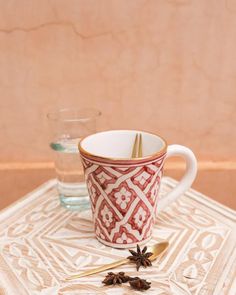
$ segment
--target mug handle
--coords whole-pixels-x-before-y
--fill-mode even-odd
[[[165,208],[167,206],[174,201],[182,194],[191,187],[192,184],[196,176],[197,172],[197,161],[195,156],[191,150],[184,146],[175,144],[173,145],[168,146],[167,150],[166,159],[172,156],[179,156],[185,159],[186,163],[186,171],[180,182],[179,182],[175,188],[160,200],[157,205],[157,212],[159,212]]]

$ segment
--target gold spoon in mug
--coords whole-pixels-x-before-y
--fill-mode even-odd
[[[142,136],[141,132],[140,134],[137,133],[135,137],[135,141],[134,142],[132,152],[132,156],[130,157],[135,158],[141,158],[142,156]]]
[[[108,264],[95,268],[91,270],[86,271],[79,274],[73,275],[64,279],[67,281],[68,281],[86,276],[88,276],[97,273],[120,266],[125,264],[130,263],[130,260],[126,258],[126,259],[119,260],[112,263]],[[148,258],[152,261],[153,261],[161,254],[166,250],[169,244],[168,240],[164,242],[158,243],[148,248],[148,252],[152,252],[153,254]]]

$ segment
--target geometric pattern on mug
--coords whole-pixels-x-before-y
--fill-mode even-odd
[[[85,176],[87,181],[88,189],[91,200],[96,235],[101,239],[109,243],[122,244],[130,244],[140,242],[151,237],[151,229],[155,220],[155,216],[157,203],[157,196],[159,189],[164,159],[166,157],[162,157],[151,163],[144,165],[126,168],[111,166],[104,166],[93,163],[92,165],[87,161],[83,163],[85,168]]]

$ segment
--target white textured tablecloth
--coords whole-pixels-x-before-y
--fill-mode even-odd
[[[94,234],[90,211],[80,212],[68,211],[60,206],[55,185],[57,181],[53,180],[46,183],[11,206],[0,212],[0,294],[18,295],[27,294],[42,294],[46,295],[63,294],[132,294],[128,283],[121,286],[103,286],[102,281],[106,272],[66,283],[62,282],[66,276],[126,257],[129,251],[109,248],[97,241]],[[236,295],[236,212],[212,200],[193,190],[190,190],[158,216],[150,245],[166,239],[171,243],[165,254],[154,262],[152,267],[140,270],[138,275],[133,264],[121,267],[113,271],[124,271],[131,276],[139,276],[152,282],[151,288],[144,294],[163,294]],[[177,182],[169,178],[162,178],[161,195],[173,188]]]

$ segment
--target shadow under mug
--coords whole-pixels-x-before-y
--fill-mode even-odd
[[[179,145],[172,145],[168,146],[165,140],[160,136],[147,132],[132,130],[116,130],[97,133],[89,136],[81,140],[79,144],[79,149],[84,169],[86,181],[90,197],[96,236],[98,240],[106,245],[118,248],[129,248],[146,243],[151,237],[153,225],[155,221],[156,214],[166,207],[189,188],[196,177],[197,169],[197,162],[193,153],[189,148]],[[184,158],[186,162],[186,171],[182,179],[175,188],[160,200],[158,198],[158,193],[163,172],[163,166],[166,159],[171,156],[180,156]],[[139,158],[131,158],[132,150],[137,132],[142,134],[142,145],[143,157]]]

